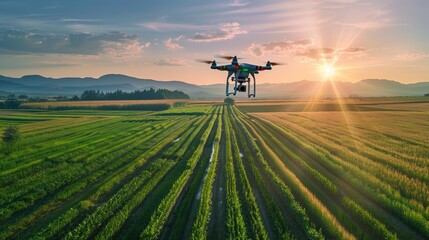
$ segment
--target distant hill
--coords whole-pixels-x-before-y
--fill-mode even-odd
[[[88,90],[114,91],[118,89],[126,91],[142,90],[152,88],[156,89],[163,88],[171,90],[180,90],[186,93],[192,98],[202,99],[225,98],[225,84],[201,85],[196,85],[187,83],[180,81],[160,81],[149,79],[143,79],[117,74],[110,74],[95,78],[75,78],[71,77],[63,78],[48,78],[38,75],[29,75],[18,78],[7,77],[0,75],[0,92],[26,94],[34,96],[61,95],[69,96],[76,95],[80,95],[83,91]],[[257,98],[287,98],[308,97],[315,96],[318,92],[320,97],[334,97],[337,91],[340,95],[346,97],[354,95],[365,97],[388,96],[423,96],[425,93],[429,93],[429,82],[424,82],[409,84],[403,84],[397,81],[378,79],[367,79],[355,83],[345,82],[334,82],[336,83],[304,80],[290,83],[273,83],[257,84]],[[242,93],[236,96],[238,98],[247,98],[246,94]]]

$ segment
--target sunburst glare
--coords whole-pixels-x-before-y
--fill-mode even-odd
[[[328,78],[332,78],[335,73],[335,68],[331,65],[324,65],[322,68],[322,70],[324,74],[325,77]]]

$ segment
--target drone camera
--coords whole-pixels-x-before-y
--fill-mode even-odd
[[[246,86],[244,85],[240,85],[242,86],[238,86],[236,90],[240,92],[246,92]]]

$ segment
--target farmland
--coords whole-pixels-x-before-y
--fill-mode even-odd
[[[61,103],[55,103],[55,111],[44,102],[40,109],[2,110],[0,114],[0,132],[11,125],[18,126],[20,139],[14,143],[3,143],[0,155],[0,239],[279,239],[429,239],[429,109],[427,100],[377,99],[365,102],[353,100],[343,104],[333,101],[312,104],[290,101],[243,101],[234,106],[223,105],[219,102],[202,102],[160,111],[109,110],[69,108],[63,111]],[[167,104],[161,101],[150,104]]]
[[[127,105],[141,105],[146,104],[144,105],[153,104],[172,104],[178,100],[108,100],[108,101],[105,100],[101,101],[63,101],[41,102],[32,102],[24,103],[23,106],[26,107],[39,108],[46,109],[54,107],[65,107],[63,106],[72,107],[88,107],[90,106],[95,107],[99,106],[120,105],[120,106]],[[190,100],[180,100],[182,102],[187,102]]]

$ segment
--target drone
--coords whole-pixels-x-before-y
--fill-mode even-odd
[[[249,97],[256,97],[256,81],[255,74],[257,74],[261,71],[267,70],[271,70],[273,66],[282,64],[268,61],[265,66],[261,66],[245,63],[239,64],[237,56],[217,56],[228,60],[232,60],[231,64],[218,66],[215,60],[212,61],[198,60],[200,62],[211,64],[211,69],[216,69],[222,71],[228,71],[226,82],[226,97],[232,94],[235,96],[237,92],[247,92]],[[229,80],[235,83],[234,84],[233,91],[230,91]],[[251,82],[253,79],[253,93],[251,93]],[[248,76],[251,75],[252,79]]]

